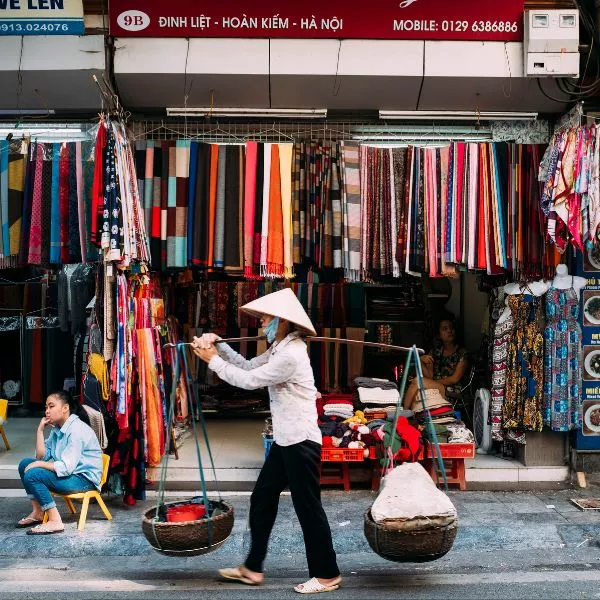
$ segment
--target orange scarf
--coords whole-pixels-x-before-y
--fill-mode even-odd
[[[272,149],[270,179],[269,204],[269,221],[267,247],[267,274],[270,276],[282,276],[284,269],[283,218],[281,188],[281,176],[280,169],[279,148],[277,144],[273,144]]]

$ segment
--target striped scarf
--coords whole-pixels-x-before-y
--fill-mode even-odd
[[[359,147],[357,143],[349,142],[342,142],[341,149],[343,191],[342,198],[343,240],[342,238],[343,256],[342,265],[344,269],[344,275],[347,281],[356,281],[360,280],[361,258],[361,191],[359,153]]]

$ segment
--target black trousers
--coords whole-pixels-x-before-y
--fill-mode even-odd
[[[274,442],[260,473],[251,497],[250,510],[251,550],[244,564],[249,569],[256,572],[263,572],[263,563],[267,553],[268,541],[277,515],[280,493],[289,485],[293,504],[303,532],[309,572],[309,576],[327,579],[337,577],[339,573],[328,520],[321,503],[320,476],[320,466],[321,446],[311,440],[289,446],[279,446]]]

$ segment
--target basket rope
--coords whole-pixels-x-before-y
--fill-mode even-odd
[[[202,410],[197,388],[191,380],[189,365],[184,344],[180,342],[172,347],[173,373],[167,429],[168,433],[164,456],[162,460],[155,513],[152,523],[152,531],[159,550],[163,550],[159,538],[156,534],[155,525],[158,519],[160,509],[164,504],[164,498],[168,464],[171,447],[171,434],[177,397],[177,388],[181,373],[181,363],[183,362],[185,383],[190,401],[192,424],[203,498],[207,514],[208,530],[208,546],[212,546],[212,516],[209,511],[211,506],[209,501],[201,454],[199,437],[196,425],[196,416],[201,424],[205,444],[209,457],[213,473],[219,501],[223,502],[218,485],[213,455],[211,450],[205,421]]]
[[[408,353],[406,359],[399,393],[400,399],[397,404],[393,422],[395,428],[398,419],[401,406],[401,402],[404,395],[410,366],[413,361],[415,366],[417,378],[419,397],[423,407],[426,425],[434,445],[439,470],[442,475],[445,490],[448,490],[447,478],[437,436],[431,415],[426,403],[426,397],[423,379],[422,367],[419,355],[419,349],[414,345]],[[385,460],[383,471],[386,474],[394,468],[394,457],[400,447],[401,441],[395,444],[395,436],[391,434],[389,444],[385,451]]]

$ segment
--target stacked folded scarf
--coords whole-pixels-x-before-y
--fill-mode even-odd
[[[384,379],[364,377],[358,377],[354,379],[354,385],[357,389],[358,387],[367,388],[397,389],[396,383]]]
[[[346,406],[339,404],[335,404],[324,407],[324,414],[328,416],[338,416],[347,419],[352,417],[354,413],[352,406]]]
[[[354,414],[354,409],[352,401],[341,398],[338,396],[326,401],[323,405],[323,413],[327,416],[337,416],[346,419],[351,418]]]
[[[357,390],[360,402],[365,405],[372,405],[374,404],[387,406],[392,404],[396,405],[400,399],[398,390],[394,388],[389,388],[385,389],[378,387],[373,387],[369,388],[363,387],[358,387]]]

